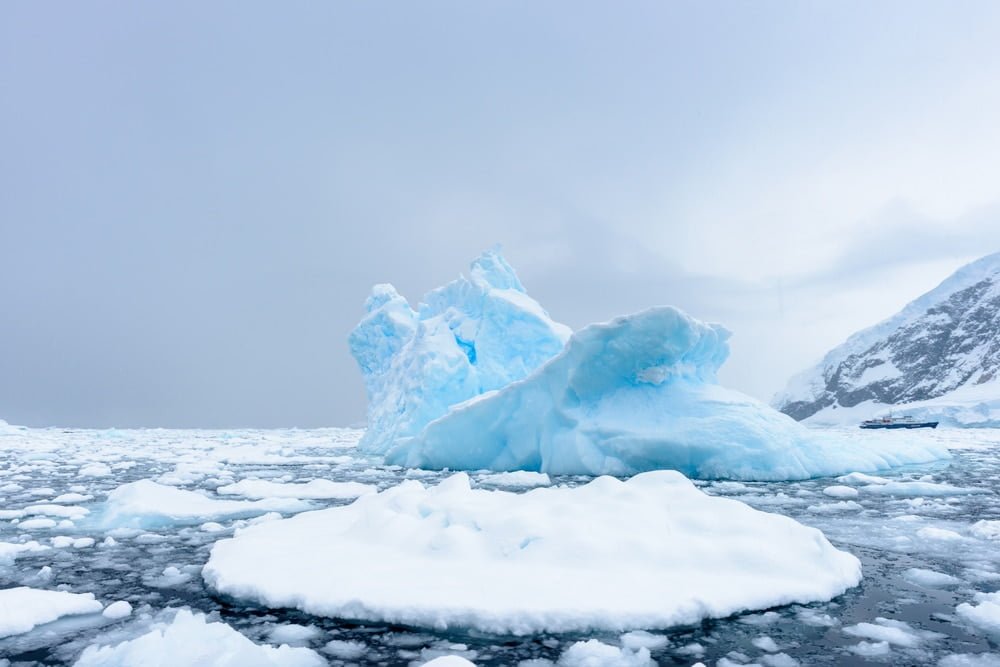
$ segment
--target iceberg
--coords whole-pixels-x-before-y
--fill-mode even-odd
[[[472,280],[462,278],[428,294],[417,315],[390,286],[377,286],[368,303],[368,314],[351,335],[351,348],[366,379],[369,397],[369,428],[361,443],[362,449],[384,455],[387,463],[427,469],[529,471],[552,474],[629,475],[654,469],[674,469],[693,477],[773,481],[883,470],[897,465],[923,463],[948,457],[947,449],[930,443],[850,439],[814,432],[760,401],[718,385],[717,372],[728,356],[730,332],[720,325],[702,322],[673,307],[663,306],[589,326],[568,337],[524,291],[510,266],[493,250],[473,262]]]
[[[363,375],[369,400],[368,428],[359,446],[364,450],[383,454],[398,439],[414,436],[431,421],[444,415],[451,406],[503,387],[524,377],[561,351],[572,330],[552,320],[538,302],[528,296],[514,271],[496,249],[484,253],[471,264],[470,278],[462,277],[428,293],[415,311],[390,284],[376,285],[366,303],[367,313],[349,336],[349,345]]]
[[[444,629],[458,627],[502,634],[665,628],[778,605],[829,600],[859,583],[861,564],[853,555],[835,549],[819,531],[783,516],[755,510],[739,501],[707,495],[676,471],[655,471],[623,481],[604,476],[578,487],[546,487],[519,493],[472,488],[468,474],[458,473],[431,488],[413,480],[340,506],[246,528],[235,537],[216,542],[202,574],[208,585],[223,595],[250,600],[274,608],[294,608],[315,615]]]

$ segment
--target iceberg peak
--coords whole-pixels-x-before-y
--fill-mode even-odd
[[[376,284],[365,304],[366,314],[349,336],[350,349],[364,377],[369,400],[368,429],[361,443],[361,448],[382,454],[400,440],[417,435],[428,423],[444,415],[453,406],[522,379],[561,351],[572,330],[552,320],[541,306],[527,294],[512,267],[507,263],[497,247],[484,253],[471,263],[471,279],[463,276],[427,293],[415,311],[391,284]]]

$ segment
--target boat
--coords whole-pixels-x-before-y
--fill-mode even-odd
[[[926,428],[936,428],[940,422],[936,421],[917,421],[913,416],[907,415],[899,417],[894,417],[891,413],[887,416],[863,421],[859,427],[863,429],[903,429]]]

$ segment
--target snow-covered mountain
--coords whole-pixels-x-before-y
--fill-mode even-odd
[[[792,378],[787,388],[773,399],[774,406],[796,419],[820,423],[851,422],[893,409],[964,425],[1000,425],[1000,253],[993,254],[964,266],[939,285],[885,321],[852,335],[846,342],[830,351],[818,365]]]

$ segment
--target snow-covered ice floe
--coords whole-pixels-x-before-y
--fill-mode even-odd
[[[29,632],[37,626],[49,623],[65,616],[69,616],[101,613],[104,607],[93,595],[88,593],[78,594],[62,591],[43,590],[21,586],[13,588],[0,589],[0,638]]]
[[[294,607],[311,614],[440,628],[469,627],[489,632],[518,634],[593,629],[663,628],[775,605],[828,600],[860,582],[861,571],[858,559],[831,546],[821,532],[783,516],[757,511],[738,501],[706,495],[678,472],[660,470],[623,481],[604,476],[582,486],[540,488],[520,494],[471,488],[467,474],[459,473],[430,488],[411,480],[378,494],[364,496],[349,506],[331,508],[244,529],[234,538],[216,542],[202,575],[217,592],[274,607]]]
[[[376,488],[371,485],[354,482],[337,482],[320,479],[315,479],[305,483],[282,483],[259,479],[245,479],[238,482],[217,488],[216,492],[222,495],[234,495],[253,499],[276,498],[323,499],[353,499],[361,495],[374,492]]]
[[[161,624],[139,637],[111,646],[91,646],[85,649],[73,667],[147,667],[159,665],[174,667],[325,667],[328,663],[317,653],[307,648],[280,646],[258,645],[225,623],[207,621],[206,616],[183,609],[178,611],[170,624]]]
[[[719,325],[703,323],[672,307],[658,307],[579,330],[562,346],[562,332],[522,290],[511,268],[494,251],[474,262],[472,280],[461,279],[429,294],[416,314],[390,286],[378,286],[368,302],[368,313],[351,335],[351,349],[364,375],[369,397],[369,428],[360,445],[367,451],[385,455],[388,463],[420,468],[501,471],[527,470],[553,474],[626,475],[653,469],[674,469],[693,477],[768,480],[802,479],[854,471],[873,471],[948,457],[947,450],[929,443],[871,437],[861,440],[814,432],[761,402],[717,384],[716,373],[727,357],[729,332]]]
[[[97,520],[103,528],[141,528],[146,529],[172,525],[199,523],[212,519],[253,517],[271,512],[295,512],[312,508],[307,502],[293,498],[267,498],[262,500],[246,501],[213,498],[201,493],[159,484],[150,480],[141,480],[120,486],[109,493]]]

